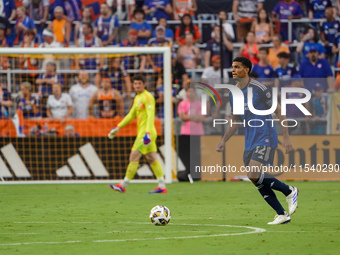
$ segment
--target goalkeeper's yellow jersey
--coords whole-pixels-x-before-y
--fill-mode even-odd
[[[143,92],[135,96],[133,105],[129,113],[125,117],[117,126],[121,128],[125,126],[135,118],[137,117],[137,137],[143,137],[147,131],[150,133],[152,137],[157,136],[157,134],[154,122],[155,116],[155,100],[153,96],[145,89]]]

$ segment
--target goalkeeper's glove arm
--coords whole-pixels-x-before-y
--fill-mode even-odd
[[[117,125],[116,127],[115,127],[109,132],[108,137],[109,139],[113,139],[120,129]]]
[[[149,132],[146,132],[144,138],[143,136],[143,140],[144,146],[149,146],[151,143],[151,136]]]

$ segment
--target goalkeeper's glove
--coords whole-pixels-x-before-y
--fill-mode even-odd
[[[144,138],[143,136],[143,140],[144,146],[149,146],[151,142],[151,136],[149,132],[146,132]]]
[[[119,127],[115,126],[117,127],[115,127],[109,132],[108,137],[109,139],[113,139],[118,132],[119,131]]]

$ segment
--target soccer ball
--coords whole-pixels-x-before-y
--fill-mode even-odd
[[[170,210],[165,206],[163,205],[158,205],[154,207],[153,207],[150,212],[150,217],[149,215],[150,220],[154,225],[159,226],[163,225],[164,226],[168,224],[170,222],[171,216]]]

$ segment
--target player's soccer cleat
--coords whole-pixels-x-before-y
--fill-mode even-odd
[[[125,193],[126,189],[127,188],[124,188],[120,185],[122,184],[112,185],[110,183],[109,187],[114,190],[117,191],[122,192],[120,193]]]
[[[108,137],[109,139],[113,139],[118,132],[119,131],[119,127],[116,127],[114,128],[109,132]]]
[[[167,188],[162,188],[158,187],[156,188],[148,193],[151,193],[149,194],[154,193],[167,193]]]
[[[286,197],[286,201],[288,204],[288,210],[290,215],[291,215],[296,212],[295,211],[298,205],[297,197],[298,195],[298,189],[296,187],[292,186],[288,187],[293,191]]]
[[[274,217],[274,221],[270,222],[268,222],[268,225],[272,225],[283,224],[289,223],[291,220],[289,215],[286,211],[284,215],[277,215]]]

